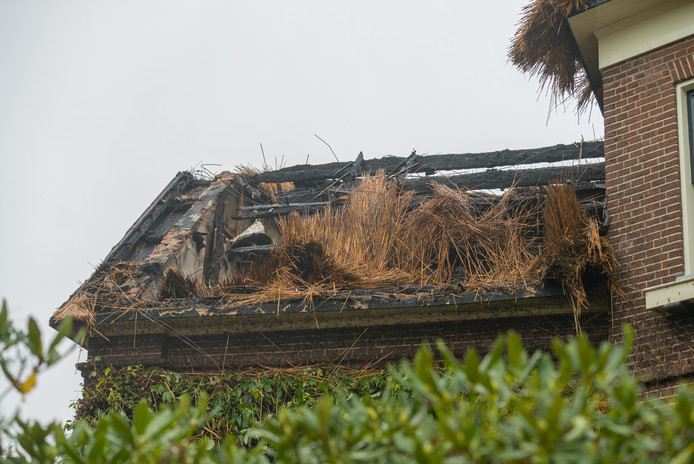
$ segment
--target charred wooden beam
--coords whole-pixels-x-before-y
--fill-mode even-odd
[[[420,164],[419,171],[431,174],[437,171],[444,171],[501,167],[540,163],[549,163],[561,161],[604,157],[604,149],[603,142],[588,142],[581,144],[562,145],[526,150],[505,150],[485,153],[463,154],[448,154],[421,156],[417,156],[416,160]],[[355,162],[336,162],[317,166],[303,165],[293,166],[270,172],[262,173],[247,177],[247,183],[256,185],[261,182],[293,182],[297,185],[329,179],[338,179],[340,173],[353,166]],[[388,174],[392,174],[406,163],[407,158],[390,156],[378,159],[362,160],[360,168],[361,173],[384,171]]]
[[[234,254],[246,256],[251,255],[257,256],[264,255],[268,254],[276,245],[254,245],[243,247],[233,248],[226,251],[227,254]]]
[[[286,208],[299,207],[297,208],[316,206],[325,206],[326,202],[310,202],[308,203],[301,203],[279,204],[262,205],[248,206],[243,206],[238,208],[239,210],[244,211],[265,211],[263,210],[271,211],[280,208]]]
[[[315,202],[311,203],[292,203],[285,205],[260,205],[256,210],[252,207],[245,207],[245,211],[241,214],[231,217],[235,220],[246,220],[281,216],[296,212],[303,214],[312,214],[325,208],[329,202]]]
[[[481,172],[448,176],[432,176],[407,179],[403,184],[404,188],[419,193],[427,193],[431,191],[432,183],[436,182],[445,185],[477,190],[505,189],[511,187],[526,187],[544,185],[555,183],[565,183],[569,181],[591,181],[604,179],[604,163],[595,163],[575,166],[559,166],[535,169],[521,170],[489,170]]]
[[[572,144],[524,150],[504,150],[495,152],[461,155],[449,154],[422,156],[422,162],[433,169],[438,171],[485,168],[543,163],[551,163],[569,160],[588,159],[600,158],[604,157],[604,147],[603,142],[587,142],[580,145]]]
[[[296,211],[301,214],[313,214],[323,210],[330,203],[334,207],[340,207],[344,204],[344,200],[332,200],[331,202],[293,203],[286,205],[261,205],[257,207],[249,206],[243,208],[244,213],[233,217],[232,219],[243,220],[257,219],[284,216]],[[604,185],[596,182],[579,182],[575,184],[576,192],[579,201],[592,204],[596,202],[600,202],[604,199],[605,191]],[[516,207],[523,205],[528,206],[539,204],[544,201],[544,194],[539,188],[536,194],[530,193],[521,195],[510,200],[511,206]],[[491,196],[487,198],[471,198],[471,203],[480,210],[502,201],[499,196]],[[418,196],[410,205],[413,209],[431,199],[430,195]]]

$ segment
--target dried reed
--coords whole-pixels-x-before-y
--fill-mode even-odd
[[[171,268],[167,268],[161,282],[158,299],[163,300],[171,298],[192,298],[200,296],[204,289],[204,284],[183,275],[179,270]]]
[[[549,89],[555,103],[559,103],[564,95],[570,96],[577,95],[578,107],[579,111],[585,109],[591,100],[591,88],[580,61],[580,54],[566,20],[571,15],[585,8],[588,0],[534,0],[523,8],[521,20],[508,54],[511,62],[523,72],[539,77],[541,89]]]
[[[481,291],[486,288],[517,287],[518,283],[530,280],[530,271],[534,258],[531,252],[535,240],[529,233],[535,226],[537,219],[536,209],[532,207],[514,208],[509,205],[514,193],[512,189],[499,198],[479,193],[454,189],[441,185],[433,185],[434,197],[410,213],[406,226],[403,246],[398,249],[401,266],[415,274],[421,284],[445,285],[452,282],[457,273],[457,283],[469,291]],[[490,202],[491,206],[480,209],[474,204],[483,201]]]
[[[492,196],[435,185],[432,198],[415,208],[411,208],[414,198],[413,193],[404,191],[381,175],[364,177],[350,195],[342,209],[327,208],[314,216],[294,216],[279,221],[284,243],[265,260],[254,264],[246,278],[267,289],[258,296],[258,303],[298,287],[311,288],[318,292],[354,289],[384,288],[407,284],[434,285],[457,285],[465,291],[481,291],[502,288],[511,290],[534,283],[532,270],[535,258],[532,252],[535,240],[529,232],[536,226],[537,212],[535,208],[514,208],[510,206],[512,190],[497,200]],[[481,210],[473,203],[486,200],[492,205]]]
[[[587,272],[592,271],[605,276],[614,294],[618,296],[622,295],[623,291],[613,278],[620,267],[607,237],[599,235],[599,223],[581,208],[573,186],[567,185],[551,185],[546,188],[546,198],[544,210],[545,235],[542,252],[539,257],[537,267],[543,281],[554,279],[561,283],[573,308],[576,327],[580,330],[579,321],[582,309],[588,305],[586,292],[583,283],[583,277]]]
[[[269,183],[265,182],[258,183],[258,188],[269,195],[272,202],[276,203],[277,201],[276,195],[278,192],[291,190],[295,188],[294,182]],[[258,169],[250,165],[240,165],[236,166],[236,171],[242,174],[253,175],[260,173],[273,171],[278,169],[282,166],[277,166],[273,167],[264,162],[262,168]]]

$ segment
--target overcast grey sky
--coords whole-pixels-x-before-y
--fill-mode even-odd
[[[269,161],[284,158],[286,165],[329,162],[333,155],[314,133],[328,141],[342,161],[351,160],[362,150],[366,157],[409,154],[414,147],[421,154],[474,152],[537,147],[603,137],[602,119],[597,109],[578,120],[571,105],[553,112],[548,121],[549,99],[538,95],[538,81],[528,80],[507,63],[506,52],[525,0],[505,0],[494,2],[432,1],[188,1],[60,1],[0,0],[0,212],[0,296],[7,299],[13,317],[23,324],[28,314],[36,317],[46,331],[48,318],[92,271],[177,171],[189,169],[200,162],[222,164],[217,170],[232,170],[239,164],[261,165],[260,142]],[[79,397],[80,379],[73,366],[78,360],[77,349],[44,377],[22,407],[26,415],[46,420],[71,418],[70,401]]]

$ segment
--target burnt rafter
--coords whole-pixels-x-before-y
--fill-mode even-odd
[[[576,189],[580,197],[604,194],[604,162],[567,166],[552,166],[537,168],[513,169],[489,169],[485,171],[461,174],[428,176],[424,175],[405,175],[422,165],[421,157],[412,153],[409,165],[404,160],[395,168],[396,172],[388,178],[399,178],[403,189],[413,192],[417,195],[429,195],[435,183],[474,190],[482,190],[505,189],[511,187],[531,187],[571,181],[576,182]],[[325,180],[321,183],[316,182],[313,186],[302,186],[275,194],[277,203],[246,206],[241,209],[234,219],[254,219],[283,216],[295,212],[303,214],[311,214],[321,210],[329,204],[340,205],[349,192],[351,183],[338,180]],[[594,150],[590,153],[596,153],[600,150]]]
[[[247,176],[246,180],[249,184],[291,182],[297,186],[313,185],[317,182],[340,179],[356,164],[360,164],[359,169],[361,173],[375,173],[382,170],[388,175],[397,173],[406,163],[408,159],[419,164],[417,171],[432,176],[435,172],[471,169],[486,169],[540,163],[550,163],[569,160],[604,158],[603,142],[596,141],[526,150],[506,150],[483,153],[464,154],[412,155],[408,158],[391,156],[378,159],[364,160],[360,162],[335,162],[317,166],[299,165],[270,172]],[[415,172],[411,169],[407,172]]]
[[[339,207],[344,204],[344,200],[333,200],[321,202],[281,204],[251,206],[240,208],[241,213],[231,218],[235,220],[246,220],[268,218],[276,218],[280,216],[285,216],[293,212],[301,214],[313,214],[322,210],[329,205]],[[594,198],[600,198],[604,196],[604,183],[593,181],[575,183],[577,197],[582,201],[587,200],[594,203]],[[418,190],[418,198],[414,200],[411,206],[416,207],[428,198],[431,191],[431,185],[421,184],[412,186],[414,190]],[[526,204],[530,202],[539,204],[545,200],[542,194],[533,196],[521,196],[511,201]],[[484,200],[473,201],[476,207],[483,209],[499,201],[499,197],[490,197]],[[341,189],[336,189],[330,193],[339,194],[347,194]]]
[[[416,191],[418,193],[425,193],[431,190],[431,186],[434,182],[456,187],[476,190],[501,189],[512,187],[526,187],[566,182],[571,180],[584,181],[596,181],[604,179],[604,163],[592,163],[583,165],[567,166],[556,166],[533,169],[491,169],[486,171],[446,176],[436,176],[418,177],[407,179],[404,183],[404,188]]]

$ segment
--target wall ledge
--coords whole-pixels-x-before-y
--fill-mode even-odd
[[[690,301],[694,301],[694,275],[690,274],[679,278],[672,282],[644,289],[647,309],[657,309],[668,305]]]

